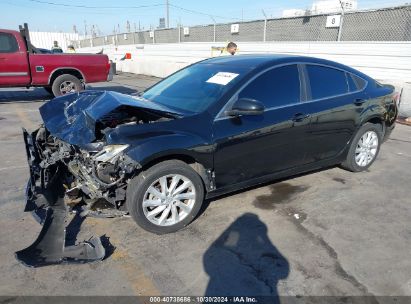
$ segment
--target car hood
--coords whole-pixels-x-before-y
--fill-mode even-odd
[[[109,91],[87,91],[85,92],[69,94],[52,100],[40,107],[40,112],[45,126],[52,136],[56,137],[70,144],[82,146],[90,143],[96,140],[96,125],[99,120],[117,109],[124,106],[148,110],[157,113],[166,117],[171,117],[182,116],[183,114],[140,97],[131,96]]]

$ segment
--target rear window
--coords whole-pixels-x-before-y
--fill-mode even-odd
[[[350,76],[348,78],[349,83],[352,82],[353,84],[352,86],[350,83],[350,91],[355,91],[364,89],[364,88],[366,85],[366,81],[363,79],[353,74],[349,73],[346,73]],[[353,85],[353,90],[352,88]]]
[[[10,34],[6,33],[0,33],[0,53],[12,53],[18,51],[18,45],[16,40],[14,36]]]
[[[344,94],[348,92],[348,87],[345,72],[343,71],[328,67],[317,65],[306,65],[307,75],[308,73],[311,95],[311,100],[321,99],[338,95]]]

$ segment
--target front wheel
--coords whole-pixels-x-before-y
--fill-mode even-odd
[[[186,226],[193,220],[200,210],[204,197],[204,187],[200,176],[188,165],[182,161],[174,160],[162,162],[148,169],[132,179],[129,184],[127,190],[126,203],[128,210],[133,218],[139,226],[148,231],[158,234],[162,234],[174,232]]]
[[[53,81],[52,87],[52,91],[55,97],[60,96],[70,93],[79,92],[83,90],[83,86],[80,79],[72,75],[68,74],[64,74],[59,76]]]
[[[375,160],[379,152],[382,136],[382,129],[381,125],[369,123],[365,123],[359,130],[353,139],[346,160],[342,163],[342,167],[353,172],[360,172],[365,170],[369,168]]]

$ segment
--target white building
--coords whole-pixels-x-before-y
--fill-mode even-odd
[[[42,32],[30,31],[30,36],[31,42],[35,47],[40,48],[51,49],[54,41],[57,41],[59,46],[65,51],[67,50],[67,46],[72,43],[70,41],[76,41],[80,38],[78,33],[73,33],[51,32]]]
[[[301,9],[289,9],[283,10],[282,17],[293,17],[309,15],[322,14],[334,13],[341,12],[343,6],[345,11],[357,10],[357,0],[340,0],[325,0],[314,1],[310,11],[305,10]]]
[[[282,17],[295,17],[302,16],[306,15],[306,10],[298,9],[287,9],[282,11]]]
[[[341,2],[338,0],[319,0],[321,1],[316,1],[312,4],[311,13],[312,14],[324,14],[331,13],[340,12],[342,11],[342,7],[343,5],[345,11],[356,10],[357,8],[357,0],[342,0]]]

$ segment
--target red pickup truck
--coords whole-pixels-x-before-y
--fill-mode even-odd
[[[99,82],[111,80],[110,63],[107,55],[99,54],[46,54],[42,53],[31,44],[27,24],[20,26],[20,32],[11,30],[6,30],[0,29],[0,87],[44,87],[47,91],[55,96],[65,95],[64,94],[83,90],[85,83]]]

